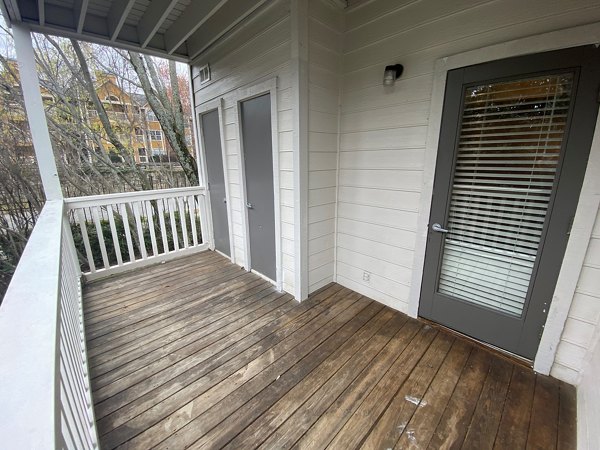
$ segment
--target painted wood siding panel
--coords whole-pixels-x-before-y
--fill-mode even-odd
[[[600,432],[597,427],[600,422],[600,383],[597,382],[600,378],[600,346],[597,335],[593,346],[590,350],[585,364],[585,370],[578,387],[577,410],[578,446],[579,450],[591,450],[600,448]]]
[[[309,151],[308,159],[309,169],[308,245],[309,249],[308,268],[309,293],[314,291],[334,280],[336,195],[337,183],[338,149],[338,112],[343,36],[343,11],[320,0],[309,1],[309,68],[309,135],[308,139]]]
[[[582,267],[576,289],[557,352],[551,374],[556,377],[572,383],[577,383],[587,376],[585,364],[592,357],[592,351],[600,338],[600,209],[596,217],[595,224]]]
[[[243,266],[247,259],[243,217],[245,207],[242,203],[242,185],[239,158],[240,153],[239,130],[237,120],[237,91],[274,77],[278,77],[278,110],[280,182],[282,270],[284,291],[294,293],[294,223],[292,139],[293,130],[291,101],[290,30],[289,1],[279,0],[219,42],[197,61],[192,73],[197,74],[197,68],[207,63],[211,66],[211,81],[201,85],[197,77],[193,78],[194,101],[197,106],[217,98],[224,98],[225,141],[232,208],[233,241],[235,262]]]
[[[407,311],[408,288],[390,289],[389,279],[398,284],[411,278],[404,272],[400,275],[398,267],[412,271],[416,227],[423,182],[424,155],[435,60],[443,57],[523,37],[588,23],[600,20],[600,4],[593,0],[505,1],[471,0],[416,2],[412,0],[378,0],[357,5],[346,11],[341,82],[337,255],[337,282],[402,311]],[[591,244],[591,255],[587,259],[569,321],[578,320],[583,314],[597,323],[599,269],[597,244]],[[584,355],[590,327],[567,327],[568,333],[575,334],[559,353],[566,371]],[[405,68],[402,76],[393,87],[383,87],[382,80],[384,66],[401,62]],[[376,259],[378,264],[368,264],[363,255]],[[315,98],[325,111],[327,99]],[[370,268],[371,275],[366,282],[362,273]]]

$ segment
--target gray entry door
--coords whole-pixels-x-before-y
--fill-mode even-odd
[[[271,104],[270,95],[266,94],[240,103],[240,110],[246,185],[246,193],[249,227],[250,255],[251,268],[272,280],[276,281],[276,261],[273,168],[272,142],[271,135]]]
[[[562,262],[586,167],[598,109],[597,98],[600,81],[600,51],[593,46],[582,47],[515,58],[449,71],[447,81],[437,161],[419,315],[528,359],[535,357]]]
[[[201,124],[208,178],[215,248],[224,254],[230,256],[229,222],[228,221],[226,192],[224,176],[224,171],[218,111],[214,110],[201,115]]]

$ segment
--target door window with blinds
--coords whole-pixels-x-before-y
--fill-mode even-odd
[[[586,168],[598,110],[597,97],[600,84],[600,51],[594,45],[507,59],[448,71],[440,134],[425,260],[419,314],[472,337],[529,359],[535,356],[560,269]]]
[[[445,240],[438,291],[519,317],[522,313],[539,246],[555,179],[571,101],[572,74],[567,73],[473,86],[466,89],[447,227],[449,232]]]

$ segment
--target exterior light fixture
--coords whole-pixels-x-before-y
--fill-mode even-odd
[[[393,65],[389,65],[385,67],[384,75],[383,80],[383,86],[390,86],[394,85],[395,81],[400,77],[403,71],[403,66],[400,64]]]

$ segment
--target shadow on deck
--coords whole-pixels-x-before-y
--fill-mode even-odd
[[[401,314],[337,284],[328,285],[300,304],[254,274],[248,273],[214,252],[207,252],[87,285],[84,295],[86,330],[97,424],[102,448],[230,448],[234,449],[307,447],[312,448],[470,448],[474,449],[575,448],[575,390],[571,386],[534,373],[476,345]]]

